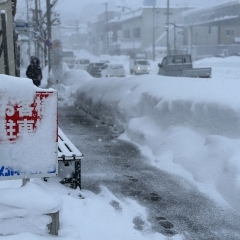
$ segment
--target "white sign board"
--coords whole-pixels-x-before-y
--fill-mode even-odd
[[[57,175],[58,164],[57,121],[57,93],[53,90],[42,90],[33,85],[29,79],[25,79],[10,77],[4,75],[0,75],[0,162],[0,180],[24,178],[43,177],[52,177]]]

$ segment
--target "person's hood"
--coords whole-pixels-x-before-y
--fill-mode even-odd
[[[32,56],[30,62],[32,65],[40,65],[40,62],[38,58],[34,56]]]

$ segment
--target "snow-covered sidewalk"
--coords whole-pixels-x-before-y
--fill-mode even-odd
[[[40,189],[42,192],[42,196],[49,194],[61,199],[60,220],[60,230],[57,239],[66,240],[112,239],[120,240],[124,239],[139,240],[165,240],[169,239],[176,240],[181,240],[182,236],[176,236],[168,238],[158,233],[153,233],[147,221],[147,215],[145,209],[139,205],[134,200],[128,199],[119,199],[110,192],[103,186],[99,195],[86,190],[74,190],[59,184],[60,178],[49,179],[47,183],[40,179],[33,179],[25,188],[21,189],[21,180],[15,180],[0,182],[1,194],[5,192],[5,199],[9,199],[9,203],[5,202],[5,216],[3,217],[4,212],[1,210],[0,223],[0,228],[6,232],[7,236],[0,236],[4,240],[41,240],[39,239],[50,240],[57,238],[49,235],[46,225],[49,221],[49,217],[45,215],[39,215],[33,212],[27,214],[26,209],[30,209],[32,206],[26,206],[30,199],[32,205],[39,206],[39,211],[45,207],[51,207],[52,202],[47,202],[45,197],[39,199],[39,194],[35,194]],[[135,229],[134,219],[141,218],[147,223],[142,231]],[[25,217],[16,217],[18,212],[25,213]],[[18,208],[12,206],[12,202],[18,203]],[[8,216],[15,210],[15,216]],[[16,194],[6,194],[10,191]],[[13,209],[7,212],[11,208]]]

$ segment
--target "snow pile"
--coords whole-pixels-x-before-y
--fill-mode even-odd
[[[197,185],[201,191],[205,192],[219,202],[231,205],[235,210],[240,211],[240,152],[239,148],[240,138],[240,101],[239,97],[240,81],[235,78],[225,78],[227,71],[221,76],[213,74],[213,79],[177,78],[151,75],[120,79],[114,78],[108,78],[94,79],[85,83],[78,89],[75,103],[102,122],[113,126],[120,131],[125,131],[123,137],[137,143],[149,157],[153,165],[175,174],[181,175]],[[227,59],[218,59],[226,63],[230,72],[234,72]]]
[[[47,224],[51,223],[51,218],[45,214],[54,213],[61,209],[62,201],[60,195],[51,191],[45,187],[41,184],[32,183],[28,182],[25,186],[17,188],[8,188],[0,189],[1,198],[0,201],[0,235],[7,235],[18,234],[24,232],[30,232],[36,234],[48,234]],[[0,185],[3,185],[2,181]]]
[[[194,63],[194,67],[212,67],[212,74],[214,77],[215,78],[219,78],[223,81],[228,81],[228,79],[240,79],[240,67],[239,69],[240,61],[240,57],[234,56],[230,56],[232,57],[222,58],[216,58],[214,57],[206,59],[200,60]]]

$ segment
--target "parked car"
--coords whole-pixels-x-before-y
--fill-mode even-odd
[[[76,68],[79,69],[87,70],[88,65],[90,64],[90,60],[88,59],[76,59],[76,63],[74,64],[76,64]]]
[[[87,72],[90,74],[92,68],[94,64],[95,63],[90,63],[87,67]]]
[[[124,68],[122,64],[118,64],[108,63],[104,65],[101,71],[101,76],[104,77],[125,77],[125,72]]]
[[[96,62],[98,63],[90,63],[87,69],[88,72],[91,76],[96,77],[101,77],[101,71],[102,67],[106,64],[104,63]]]
[[[211,68],[193,68],[192,62],[191,55],[187,54],[184,54],[180,55],[171,55],[164,57],[161,64],[157,64],[159,68],[158,75],[171,76],[187,77],[198,78],[211,78]]]

